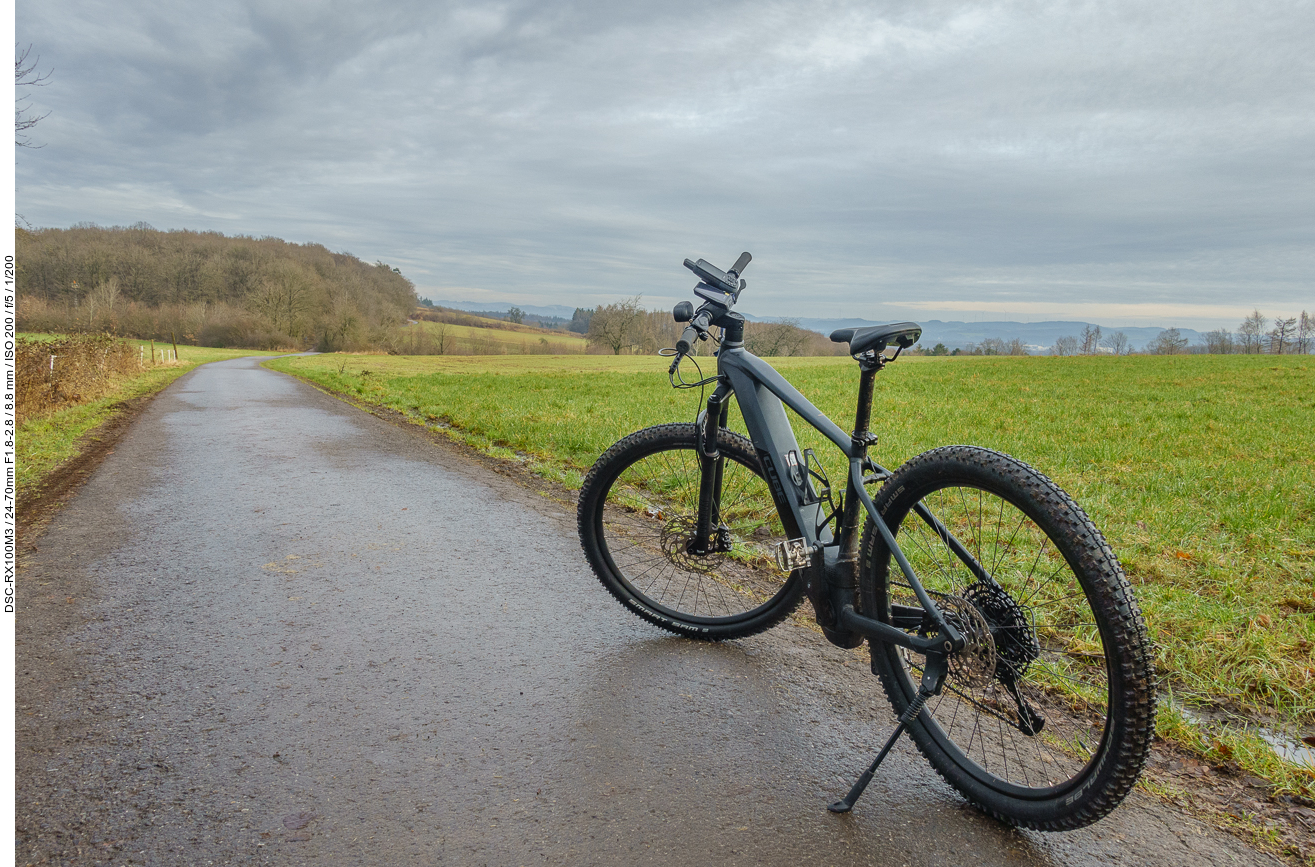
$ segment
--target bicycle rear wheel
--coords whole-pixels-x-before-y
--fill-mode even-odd
[[[700,467],[696,444],[700,433],[694,424],[668,424],[641,430],[617,442],[600,457],[586,477],[580,493],[577,516],[581,545],[598,578],[613,596],[640,617],[675,634],[716,641],[758,633],[778,623],[798,605],[804,587],[798,575],[777,568],[771,547],[787,537],[751,442],[723,428],[718,435],[718,448],[724,459],[720,504],[713,526],[720,536],[717,553],[697,554],[690,552],[698,511]]]
[[[874,501],[923,584],[947,618],[971,640],[964,652],[953,654],[942,693],[931,699],[908,729],[919,749],[947,781],[982,809],[1007,822],[1042,830],[1075,829],[1099,820],[1128,795],[1144,765],[1153,735],[1155,700],[1151,644],[1127,579],[1107,543],[1079,506],[1043,474],[1006,455],[978,448],[955,446],[932,450],[908,462],[888,480]],[[869,522],[861,541],[860,602],[873,617],[890,623],[898,612],[907,631],[934,634],[929,621],[916,628],[918,602],[890,552]],[[903,713],[917,693],[925,658],[890,644],[872,643],[872,665],[897,713]]]

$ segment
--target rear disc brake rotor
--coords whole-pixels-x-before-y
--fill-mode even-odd
[[[989,683],[995,675],[997,668],[997,651],[989,624],[977,607],[968,600],[955,596],[944,596],[937,601],[947,621],[960,631],[966,642],[963,650],[950,654],[948,659],[949,671],[948,676],[958,682],[973,687],[982,687]]]

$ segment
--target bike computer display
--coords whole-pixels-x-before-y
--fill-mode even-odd
[[[713,288],[730,295],[734,296],[739,288],[737,280],[709,263],[705,260],[701,259],[695,262],[685,259],[684,265],[700,277],[704,284],[708,284],[708,288]]]

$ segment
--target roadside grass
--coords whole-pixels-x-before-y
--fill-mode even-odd
[[[52,470],[79,453],[79,444],[83,437],[112,416],[124,402],[161,390],[171,382],[202,363],[247,355],[264,354],[246,350],[217,349],[179,345],[177,362],[149,364],[128,376],[113,376],[97,384],[92,396],[82,402],[59,407],[51,411],[34,413],[21,421],[16,432],[17,471],[16,484],[19,502],[25,501],[40,490],[43,481]],[[134,357],[140,357],[140,346],[150,352],[150,341],[123,340]],[[38,335],[20,334],[20,338],[48,342],[63,339],[63,335]]]
[[[1134,585],[1157,647],[1157,666],[1179,703],[1252,720],[1290,736],[1315,735],[1315,359],[1303,356],[1139,356],[1131,357],[902,359],[879,376],[872,427],[883,437],[874,457],[889,468],[939,444],[970,443],[1014,454],[1049,475],[1083,505],[1119,555]],[[667,383],[665,358],[626,356],[463,358],[440,357],[320,356],[281,359],[267,363],[349,397],[391,408],[430,426],[449,426],[474,446],[527,456],[535,471],[578,487],[581,474],[617,438],[651,424],[695,419],[699,391],[673,391]],[[1161,728],[1204,755],[1217,740],[1234,760],[1290,793],[1315,799],[1315,768],[1261,762],[1245,726],[1216,726],[1204,743],[1187,736],[1175,710],[1167,704],[1161,709]],[[856,365],[844,358],[775,359],[781,373],[843,428],[851,428],[857,387]],[[801,446],[814,449],[833,480],[843,479],[844,465],[834,447],[804,424],[795,424]],[[731,426],[744,430],[733,412]]]

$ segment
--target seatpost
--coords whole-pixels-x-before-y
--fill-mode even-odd
[[[853,435],[855,442],[869,433],[871,409],[873,398],[875,377],[880,367],[861,364],[859,389],[855,423]]]
[[[861,362],[859,390],[854,431],[851,439],[855,456],[865,459],[868,446],[877,440],[869,429],[875,377],[881,366]],[[839,556],[842,561],[852,561],[856,559],[859,540],[858,525],[862,511],[862,504],[853,489],[853,479],[848,484],[842,512],[840,539],[843,546]]]

